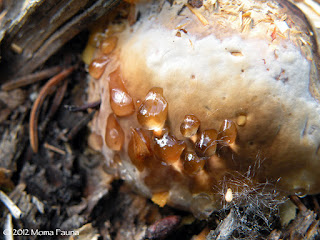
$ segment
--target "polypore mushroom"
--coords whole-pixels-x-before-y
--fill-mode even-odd
[[[251,170],[250,178],[254,182],[277,181],[276,189],[283,195],[320,192],[320,116],[318,70],[317,65],[319,61],[314,34],[306,18],[295,6],[284,0],[256,1],[252,0],[244,1],[239,0],[201,1],[195,5],[186,0],[172,1],[148,1],[135,4],[135,12],[130,11],[129,18],[107,26],[105,39],[101,43],[89,68],[90,80],[89,101],[101,99],[100,111],[91,123],[92,132],[105,138],[102,149],[108,165],[117,165],[120,176],[148,197],[164,194],[169,204],[186,209],[194,209],[192,205],[201,203],[204,197],[210,199],[209,208],[214,210],[220,206],[221,198],[218,194],[223,184],[231,193],[237,190],[227,183],[237,173],[244,174]],[[110,128],[114,125],[123,131],[125,139],[117,139]],[[121,161],[111,164],[115,155],[120,156]],[[114,124],[108,124],[112,115]]]

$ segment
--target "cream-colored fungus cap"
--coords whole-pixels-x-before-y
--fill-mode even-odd
[[[132,6],[127,20],[114,21],[107,26],[104,38],[101,42],[89,67],[90,78],[88,102],[101,99],[101,108],[90,125],[95,137],[101,136],[102,142],[101,150],[105,156],[107,165],[117,169],[119,176],[156,202],[166,203],[196,212],[217,209],[225,197],[220,195],[221,191],[237,192],[241,186],[233,186],[230,181],[236,176],[249,176],[252,182],[276,182],[275,187],[282,195],[312,193],[320,193],[320,116],[318,76],[318,58],[314,35],[309,24],[298,9],[285,0],[272,1],[248,0],[190,1],[172,1],[146,1]],[[199,208],[203,201],[207,202],[205,208]],[[191,2],[200,2],[199,6]]]

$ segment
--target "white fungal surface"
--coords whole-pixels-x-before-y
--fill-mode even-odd
[[[218,129],[225,118],[236,122],[241,118],[241,124],[237,125],[238,136],[236,142],[230,145],[231,153],[222,151],[207,161],[206,170],[214,172],[215,181],[219,182],[226,173],[239,172],[243,174],[252,169],[254,181],[274,181],[283,195],[298,193],[315,193],[320,191],[320,150],[320,106],[315,94],[318,90],[310,82],[318,80],[317,73],[311,74],[315,69],[310,31],[302,20],[286,8],[280,8],[275,1],[219,1],[219,5],[214,1],[207,1],[203,7],[194,10],[191,6],[181,8],[186,1],[175,1],[172,7],[168,2],[146,5],[138,5],[136,10],[141,12],[140,20],[131,27],[127,24],[123,32],[114,34],[118,37],[118,44],[103,75],[91,90],[90,99],[96,99],[98,94],[102,101],[100,112],[92,124],[93,131],[104,137],[106,126],[106,118],[112,111],[109,104],[109,74],[120,66],[124,84],[135,102],[143,100],[149,90],[153,87],[163,88],[163,94],[168,103],[168,126],[172,134],[179,139],[183,139],[179,129],[185,115],[193,114],[201,120],[201,129]],[[153,192],[143,182],[146,172],[139,172],[131,162],[127,152],[127,144],[131,136],[130,128],[141,127],[134,116],[118,119],[126,135],[124,150],[120,154],[122,162],[119,167],[122,177],[130,182],[146,195],[151,196]],[[204,209],[194,212],[204,212],[217,207],[219,200],[213,195],[200,196],[189,192],[188,187],[181,182],[177,182],[169,191],[169,203],[187,209],[202,202],[206,202]],[[114,152],[104,144],[102,150],[108,162],[113,158]],[[231,203],[233,190],[231,186],[226,193],[225,200]]]

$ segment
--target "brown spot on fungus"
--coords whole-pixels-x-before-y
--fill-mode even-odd
[[[203,6],[203,0],[188,0],[188,5],[189,3],[192,7],[199,8]]]

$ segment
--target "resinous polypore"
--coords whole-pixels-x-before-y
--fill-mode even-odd
[[[234,184],[235,177],[238,182],[250,178],[249,184],[271,182],[280,195],[318,193],[320,189],[320,110],[319,105],[318,56],[314,33],[303,14],[289,2],[283,0],[273,1],[244,0],[194,1],[144,1],[119,10],[118,17],[105,23],[97,41],[91,39],[86,51],[95,44],[96,49],[89,68],[90,79],[88,101],[101,100],[101,106],[90,125],[92,132],[88,143],[104,154],[107,166],[142,193],[161,205],[168,204],[197,213],[220,208],[226,193],[241,191],[241,184]],[[206,209],[200,207],[206,199]]]

